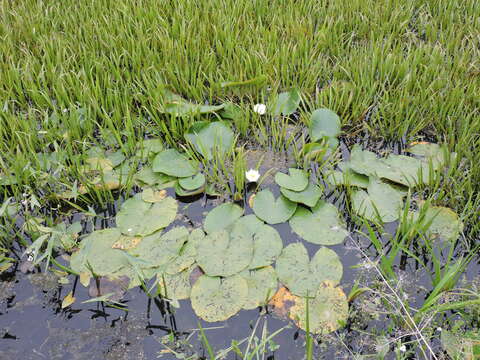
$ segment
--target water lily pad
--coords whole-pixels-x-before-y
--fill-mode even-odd
[[[185,197],[199,195],[197,194],[201,194],[206,191],[204,190],[206,189],[205,186],[202,186],[194,190],[186,190],[181,187],[179,182],[176,182],[175,187],[175,192],[177,196]]]
[[[190,160],[184,155],[173,149],[161,151],[154,159],[153,162],[153,171],[162,173],[170,176],[179,177],[189,177],[195,175],[198,171],[198,164],[194,161]]]
[[[167,191],[165,190],[155,190],[151,188],[147,188],[142,192],[141,196],[143,201],[149,203],[154,203],[159,202],[164,199],[165,199],[167,195]]]
[[[145,236],[166,227],[175,219],[178,207],[178,205],[174,198],[168,197],[155,203],[148,203],[142,200],[140,196],[137,195],[124,202],[116,217],[116,222],[119,229],[125,234],[131,236]]]
[[[282,240],[277,230],[270,226],[263,224],[255,230],[253,244],[253,256],[249,266],[250,269],[254,269],[267,266],[273,263],[282,252],[283,244]]]
[[[190,298],[191,287],[190,282],[190,275],[194,267],[192,266],[180,272],[173,275],[165,273],[161,274],[157,274],[157,282],[159,286],[160,294],[164,297],[171,299],[181,300]]]
[[[197,315],[205,321],[213,322],[226,320],[241,310],[247,300],[248,292],[248,285],[246,280],[240,276],[236,275],[222,279],[215,277],[210,277],[203,274],[195,283],[192,288],[191,295],[191,301],[192,307]]]
[[[176,227],[163,234],[158,232],[148,236],[144,237],[142,241],[134,248],[127,250],[128,253],[138,259],[138,263],[143,269],[152,268],[157,268],[159,272],[163,272],[167,266],[177,259],[181,255],[181,251],[185,244],[188,240],[189,234],[188,230],[184,227]],[[152,274],[156,272],[156,269]]]
[[[257,193],[253,201],[253,211],[259,218],[270,224],[276,224],[288,221],[288,220],[295,212],[297,205],[296,203],[289,200],[281,195],[279,198],[275,199],[271,191],[266,189]]]
[[[293,114],[297,109],[300,103],[301,99],[300,92],[295,88],[288,91],[280,93],[275,101],[273,113],[274,116],[278,116],[281,114],[287,116]]]
[[[110,275],[121,268],[129,265],[124,255],[122,250],[111,248],[121,238],[121,232],[115,228],[111,228],[93,232],[79,243],[79,250],[72,254],[70,260],[70,267],[75,271],[79,273],[86,272],[90,273],[91,268],[95,275],[103,276],[104,275]]]
[[[149,159],[151,156],[156,154],[160,152],[164,149],[161,139],[146,139],[142,141],[142,143],[138,145],[137,155],[138,157],[144,160]]]
[[[122,235],[119,238],[112,246],[113,249],[117,249],[126,250],[131,249],[135,247],[141,242],[142,238],[143,237],[133,237]]]
[[[379,221],[384,222],[391,222],[397,220],[403,205],[403,194],[393,187],[376,179],[370,179],[367,191],[359,190],[354,192],[351,198],[353,210],[360,216],[368,220],[375,222]]]
[[[239,230],[235,231],[220,230],[209,233],[202,241],[202,245],[197,248],[197,263],[208,276],[229,276],[240,272],[248,267],[252,259],[253,253],[253,239],[244,231]]]
[[[479,359],[480,355],[480,333],[471,331],[463,334],[456,332],[446,330],[442,330],[440,338],[443,347],[452,360],[475,360]]]
[[[183,178],[179,178],[178,182],[181,187],[186,190],[191,191],[195,190],[201,187],[205,184],[205,176],[201,173],[199,173],[191,177]]]
[[[313,298],[308,298],[308,309],[309,331],[315,334],[326,334],[335,331],[344,325],[348,318],[348,304],[346,296],[342,290],[329,281],[324,281],[319,286]],[[295,300],[295,305],[291,307],[289,315],[301,329],[307,330],[307,312],[306,299],[298,297]]]
[[[207,233],[210,233],[219,230],[224,229],[231,225],[238,219],[243,215],[244,210],[238,205],[231,203],[225,203],[216,207],[210,211],[207,215],[205,219],[204,228]]]
[[[187,242],[183,244],[178,253],[177,257],[169,263],[165,270],[165,273],[170,274],[175,274],[180,272],[188,268],[195,262],[197,254],[197,250],[204,238],[205,234],[202,229],[197,228],[192,231],[188,236]]]
[[[316,185],[312,183],[309,183],[305,190],[301,191],[294,191],[282,188],[280,190],[283,196],[284,196],[292,202],[301,203],[307,206],[311,207],[315,206],[319,199],[322,193],[321,189]]]
[[[265,225],[263,221],[260,220],[257,216],[253,214],[249,214],[241,217],[234,223],[239,224],[245,226],[250,236],[254,236],[257,231],[258,231]]]
[[[276,315],[283,318],[287,318],[290,311],[291,307],[295,305],[296,302],[299,297],[291,293],[286,287],[282,286],[278,290],[269,301],[268,304]]]
[[[308,174],[304,170],[300,169],[290,168],[289,171],[289,175],[279,172],[276,173],[275,178],[276,183],[283,188],[294,191],[302,191],[306,189],[308,184]]]
[[[375,153],[361,149],[357,144],[352,149],[351,153],[350,168],[357,173],[370,176],[387,179],[393,182],[407,186],[413,187],[419,184],[428,183],[430,176],[429,168],[427,164],[415,158],[402,155],[394,155],[392,154],[385,158],[377,158]]]
[[[340,220],[337,208],[333,205],[322,200],[310,211],[302,207],[298,207],[294,215],[289,221],[289,223],[293,231],[306,241],[316,244],[325,245],[332,245],[342,243],[347,235],[349,234]]]
[[[429,227],[426,230],[426,235],[433,239],[438,238],[449,241],[454,241],[459,238],[464,226],[463,223],[455,212],[449,208],[436,206],[429,206],[425,212],[422,224]],[[420,215],[420,212],[415,212],[414,217],[418,219]]]
[[[309,128],[309,134],[312,141],[317,141],[327,137],[333,138],[338,136],[341,131],[341,124],[340,119],[337,114],[330,110],[325,108],[314,110],[311,116],[311,120]]]
[[[248,287],[248,296],[243,308],[249,310],[254,309],[267,303],[272,296],[276,293],[278,282],[275,270],[270,266],[255,270],[246,270],[240,273],[240,276],[246,280]]]
[[[454,153],[448,154],[448,151],[445,146],[433,143],[425,142],[418,142],[412,144],[408,147],[406,151],[419,157],[428,164],[432,164],[433,168],[437,170],[445,166],[449,154],[453,159],[457,155]]]
[[[190,142],[203,157],[209,160],[212,159],[212,150],[217,149],[221,154],[228,152],[232,146],[234,138],[234,134],[227,122],[221,121],[211,122],[205,121],[201,121],[193,124],[185,135],[186,140]]]
[[[342,162],[337,165],[342,171],[332,171],[327,177],[327,182],[332,185],[336,186],[340,185],[351,186],[355,186],[361,188],[368,188],[369,180],[368,176],[355,172],[351,167],[350,162]]]
[[[155,173],[151,167],[143,167],[135,176],[135,180],[139,181],[141,186],[145,185],[153,186],[159,190],[165,188],[174,186],[176,182],[177,178],[168,175],[156,172]]]
[[[316,292],[320,283],[325,280],[329,280],[334,284],[338,284],[343,274],[343,267],[337,254],[332,250],[325,247],[321,247],[310,261],[307,250],[302,243],[293,243],[284,248],[276,263],[276,269],[280,282],[286,286],[294,294],[300,296],[313,296]]]

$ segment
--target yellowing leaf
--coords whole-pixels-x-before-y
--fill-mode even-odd
[[[65,297],[62,302],[61,308],[63,309],[67,307],[68,307],[74,303],[76,299],[73,295],[73,291],[70,291]]]
[[[122,235],[112,246],[113,249],[117,249],[126,250],[134,248],[141,242],[142,238],[143,237],[131,237]]]

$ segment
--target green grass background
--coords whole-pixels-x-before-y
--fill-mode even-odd
[[[0,167],[21,173],[24,168],[35,163],[35,154],[55,144],[56,148],[76,152],[93,140],[99,130],[108,129],[131,146],[145,134],[164,136],[169,126],[162,126],[167,120],[158,110],[161,103],[161,89],[165,86],[193,101],[216,103],[229,99],[246,103],[265,102],[269,95],[293,86],[300,88],[305,100],[305,110],[326,106],[341,115],[345,133],[365,130],[378,137],[414,140],[426,135],[429,139],[447,144],[462,160],[450,172],[435,196],[438,202],[452,207],[466,219],[469,234],[478,233],[480,174],[480,15],[480,2],[474,0],[456,1],[372,1],[278,0],[166,1],[124,0],[64,1],[3,0],[0,4]],[[247,80],[264,75],[268,78],[263,85],[221,88],[221,82]],[[84,108],[85,114],[61,111],[75,107]],[[244,129],[254,130],[246,115]]]

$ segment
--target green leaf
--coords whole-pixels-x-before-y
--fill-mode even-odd
[[[340,185],[351,186],[355,186],[361,188],[368,188],[369,180],[368,176],[360,174],[351,169],[351,165],[350,162],[342,162],[337,165],[343,171],[334,171],[330,173],[327,177],[327,182],[332,185],[336,186]]]
[[[423,142],[411,145],[406,151],[417,156],[421,157],[424,162],[428,164],[432,163],[434,169],[438,170],[445,166],[449,155],[453,158],[456,158],[456,153],[452,153],[448,154],[448,151],[445,145],[441,145],[433,143]]]
[[[253,253],[253,239],[243,227],[239,230],[237,225],[237,230],[229,231],[225,230],[221,230],[209,233],[202,241],[202,245],[197,248],[197,262],[204,272],[210,276],[229,276],[240,272],[248,267],[252,259]]]
[[[348,304],[346,296],[341,288],[335,287],[329,280],[321,283],[316,291],[310,295],[315,297],[308,299],[308,307],[305,298],[296,297],[295,301],[295,305],[290,308],[289,316],[293,319],[300,328],[306,331],[307,329],[314,334],[327,334],[341,328],[346,322],[348,318]]]
[[[190,160],[184,155],[173,149],[161,151],[154,159],[153,164],[153,171],[176,177],[189,177],[195,175],[198,171],[198,163]]]
[[[375,177],[387,179],[400,184],[411,187],[421,184],[429,182],[429,168],[427,164],[415,158],[402,155],[390,155],[386,158],[378,158],[373,152],[362,150],[357,144],[352,148],[351,155],[351,159],[349,165],[351,169],[357,173]]]
[[[292,202],[301,203],[307,206],[311,207],[315,206],[319,199],[322,193],[321,189],[315,184],[309,183],[306,189],[298,192],[282,188],[280,190],[283,196],[284,196]]]
[[[168,197],[155,203],[147,203],[141,199],[141,193],[124,202],[120,210],[116,216],[116,222],[119,229],[125,234],[131,236],[146,236],[169,225],[175,219],[178,207],[177,201],[171,197]]]
[[[249,310],[254,309],[267,303],[270,298],[275,294],[278,284],[277,277],[275,271],[271,266],[269,266],[255,270],[246,270],[240,273],[240,276],[246,280],[248,287],[248,294],[247,299],[243,307],[244,309]]]
[[[338,284],[343,274],[343,267],[337,254],[332,250],[325,247],[321,247],[310,261],[307,251],[303,244],[299,243],[293,243],[284,248],[276,263],[276,269],[280,282],[284,284],[294,294],[300,296],[312,296],[317,290],[320,283],[325,280],[329,280],[334,284]]]
[[[174,186],[176,182],[176,178],[162,173],[154,172],[151,167],[143,167],[135,176],[135,181],[140,182],[139,186],[144,186],[145,184],[150,186],[154,186],[158,189],[161,189]]]
[[[266,75],[261,75],[259,76],[248,80],[240,81],[229,81],[223,82],[220,84],[222,88],[228,87],[243,86],[261,85],[262,84],[268,79]]]
[[[164,89],[163,92],[163,97],[164,101],[163,108],[160,109],[162,112],[176,116],[183,116],[197,114],[204,114],[216,112],[221,110],[225,106],[222,104],[217,106],[196,104],[188,101],[184,99],[180,96],[168,90]]]
[[[370,179],[367,191],[359,190],[354,192],[351,199],[354,212],[358,215],[368,220],[375,222],[391,222],[397,220],[403,207],[403,194],[391,186],[376,179]]]
[[[478,350],[480,346],[480,334],[471,332],[465,334],[461,334],[446,330],[442,330],[440,338],[443,347],[447,352],[448,355],[454,360],[474,360],[478,359]]]
[[[296,209],[297,205],[296,203],[289,200],[282,195],[278,198],[276,200],[270,190],[266,189],[256,194],[253,201],[253,211],[259,218],[270,224],[277,224],[285,222],[293,215]]]
[[[222,279],[215,277],[210,277],[203,274],[192,287],[191,296],[191,301],[192,307],[197,315],[205,321],[213,322],[226,320],[241,310],[247,299],[248,293],[248,285],[245,279],[238,275],[236,275]]]
[[[205,184],[205,177],[202,173],[198,173],[198,174],[191,177],[185,178],[181,178],[178,180],[179,184],[183,189],[188,190],[190,191],[195,190],[201,187]]]
[[[267,266],[273,263],[282,252],[283,244],[282,240],[278,232],[273,227],[263,224],[254,232],[253,251],[253,256],[249,266],[250,269],[254,269]]]
[[[168,266],[165,270],[166,273],[172,275],[180,272],[186,269],[192,265],[196,260],[197,254],[197,250],[204,238],[205,234],[202,229],[198,228],[193,230],[188,236],[187,242],[182,245],[178,252],[178,256],[176,258],[169,262]]]
[[[186,190],[181,187],[179,182],[176,182],[175,187],[175,192],[177,196],[183,197],[194,196],[202,193],[205,192],[206,187],[204,186],[202,186],[194,190]]]
[[[181,300],[189,298],[191,293],[190,276],[191,272],[195,266],[192,266],[180,272],[173,275],[166,273],[157,273],[157,282],[159,287],[160,295],[169,299]]]
[[[297,109],[300,103],[301,99],[300,92],[294,88],[288,91],[280,93],[277,98],[274,105],[273,115],[276,116],[282,115],[287,116],[293,114]]]
[[[305,171],[300,169],[290,168],[289,171],[289,175],[279,172],[275,173],[275,182],[280,186],[286,189],[294,191],[301,191],[305,190],[308,184],[308,175]]]
[[[219,230],[224,229],[231,225],[239,218],[243,215],[244,210],[238,205],[231,203],[225,203],[218,206],[211,210],[207,215],[205,219],[204,226],[205,232],[210,233]]]
[[[181,254],[181,252],[189,238],[189,231],[184,227],[176,227],[163,234],[158,232],[143,238],[141,242],[135,247],[127,250],[126,252],[140,260],[139,266],[143,269],[156,268],[152,275],[156,272],[163,273],[165,269],[176,261]],[[174,271],[168,271],[171,273]],[[186,267],[190,265],[189,263]]]
[[[458,239],[463,230],[464,226],[462,222],[454,211],[445,207],[429,206],[425,211],[422,223],[425,226],[429,225],[426,231],[427,236],[433,239],[438,238],[449,241],[454,241]],[[414,212],[414,218],[419,218],[421,212]]]
[[[337,137],[341,132],[341,124],[340,119],[337,114],[330,110],[325,108],[314,110],[311,116],[311,120],[309,129],[309,133],[310,137],[313,142],[323,139],[325,137]]]
[[[115,228],[96,231],[92,233],[81,241],[79,245],[79,250],[72,254],[70,260],[70,265],[71,269],[79,273],[86,272],[90,273],[90,267],[96,275],[101,276],[110,275],[116,271],[123,267],[128,266],[128,262],[124,256],[122,250],[114,249],[111,247],[121,238],[121,232]]]
[[[185,135],[185,139],[191,143],[195,148],[205,159],[210,160],[212,159],[212,151],[216,150],[223,154],[228,152],[232,147],[234,138],[234,134],[227,122],[221,121],[211,122],[205,121],[201,121],[193,124]]]
[[[290,220],[289,223],[293,231],[306,241],[316,244],[325,245],[333,245],[342,243],[345,238],[349,234],[340,220],[337,208],[333,205],[322,200],[310,211],[302,207],[298,207],[294,215]]]

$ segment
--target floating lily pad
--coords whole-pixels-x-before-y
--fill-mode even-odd
[[[254,309],[267,303],[272,296],[276,293],[278,282],[275,270],[270,266],[255,270],[246,270],[240,273],[240,276],[246,280],[248,287],[248,296],[243,308],[249,310]]]
[[[141,197],[144,202],[150,203],[154,203],[159,202],[166,198],[167,194],[167,190],[154,190],[151,188],[146,188],[142,193]]]
[[[361,174],[386,179],[406,186],[413,187],[419,184],[428,183],[430,176],[429,168],[427,164],[417,159],[402,155],[390,155],[386,158],[378,158],[373,152],[362,150],[357,144],[352,148],[351,155],[351,159],[349,165],[354,172]]]
[[[297,203],[301,203],[305,205],[313,208],[318,201],[322,193],[321,189],[316,185],[312,183],[309,183],[306,189],[302,191],[294,191],[283,188],[280,189],[282,195],[291,201]]]
[[[306,189],[308,184],[308,174],[304,170],[300,169],[290,168],[289,171],[289,175],[279,172],[276,173],[275,178],[276,183],[283,188],[294,191],[302,191]]]
[[[135,175],[135,179],[141,183],[140,185],[142,186],[145,184],[150,186],[154,186],[158,190],[165,188],[174,186],[176,182],[176,178],[168,175],[156,172],[155,173],[151,167],[144,167]]]
[[[311,120],[309,128],[309,133],[310,137],[313,142],[323,139],[324,137],[335,138],[340,134],[341,130],[341,124],[340,119],[337,114],[330,110],[325,108],[314,110],[311,116]]]
[[[368,186],[367,191],[361,190],[354,192],[351,198],[353,210],[360,216],[368,220],[375,222],[379,221],[384,222],[391,222],[397,220],[403,205],[403,194],[391,186],[376,179],[371,179]]]
[[[193,124],[185,135],[186,140],[190,142],[203,157],[209,160],[212,159],[212,150],[217,149],[221,154],[228,152],[232,146],[234,138],[234,134],[227,122],[221,121],[211,122],[205,121],[201,121]]]
[[[278,290],[269,301],[268,305],[273,308],[273,312],[278,316],[283,318],[287,318],[290,311],[291,307],[295,305],[296,302],[299,297],[291,293],[286,287],[282,286]]]
[[[122,234],[119,238],[112,246],[113,249],[117,249],[126,250],[131,249],[135,247],[141,242],[142,238],[143,237],[131,237],[123,235]]]
[[[319,286],[313,298],[308,298],[308,309],[309,331],[315,334],[326,334],[334,331],[345,325],[348,318],[348,304],[346,296],[342,290],[329,281],[324,281]],[[302,330],[307,330],[307,312],[306,299],[298,297],[295,300],[295,305],[291,307],[289,315]]]
[[[179,251],[178,256],[168,264],[168,266],[165,271],[168,274],[175,274],[182,271],[186,269],[194,263],[196,259],[197,254],[197,250],[204,238],[205,234],[202,229],[196,228],[189,234],[187,242],[183,244]]]
[[[176,116],[183,116],[195,114],[205,114],[215,112],[223,109],[224,105],[207,105],[197,104],[193,103],[170,91],[166,89],[162,89],[163,106],[162,106],[159,111]]]
[[[185,190],[185,189],[181,187],[179,182],[178,181],[175,185],[175,192],[177,196],[185,197],[199,195],[197,194],[202,194],[204,191],[205,193],[205,186],[202,186],[194,190]]]
[[[257,193],[253,201],[253,210],[259,218],[270,224],[276,224],[288,221],[288,220],[295,212],[297,205],[296,203],[289,200],[281,195],[279,198],[275,199],[271,191],[266,189]]]
[[[480,355],[480,333],[475,333],[472,331],[462,334],[455,332],[446,330],[442,330],[440,338],[443,347],[452,360],[475,360],[479,359]]]
[[[159,286],[160,294],[164,297],[171,299],[181,300],[190,298],[191,287],[190,282],[190,275],[194,267],[193,266],[173,275],[165,273],[161,274],[157,274],[157,282]]]
[[[265,225],[263,221],[260,220],[257,216],[253,214],[249,214],[241,217],[234,223],[239,224],[245,226],[248,232],[251,236],[254,236],[257,231],[258,231]]]
[[[222,279],[215,277],[210,277],[203,274],[195,283],[192,288],[191,295],[191,301],[192,307],[197,315],[205,321],[213,322],[226,320],[241,310],[247,300],[248,292],[248,285],[246,280],[239,275],[236,275]]]
[[[209,233],[202,241],[202,245],[197,248],[197,262],[204,272],[210,276],[229,276],[240,272],[248,267],[252,259],[253,253],[253,238],[241,230],[233,231],[219,230]]]
[[[205,219],[204,226],[205,232],[210,233],[219,230],[224,229],[231,225],[238,219],[243,215],[244,210],[239,206],[235,204],[231,203],[225,203],[216,207],[210,211],[207,215]]]
[[[280,93],[275,101],[273,113],[274,116],[278,116],[281,114],[287,116],[293,114],[297,109],[300,103],[301,99],[300,94],[298,90],[294,88],[288,91]]]
[[[445,146],[441,146],[438,144],[426,142],[418,142],[411,145],[406,151],[422,158],[422,160],[428,164],[432,164],[433,168],[437,170],[445,166],[447,161],[448,156],[455,158],[456,154],[454,153],[449,154]]]
[[[160,152],[164,149],[162,141],[159,139],[145,139],[147,140],[143,140],[137,151],[137,156],[142,159],[149,159],[151,156],[156,154]]]
[[[329,245],[339,244],[343,242],[346,236],[349,234],[340,220],[337,208],[333,205],[322,200],[310,211],[302,207],[298,207],[294,215],[289,221],[292,230],[305,240],[314,244]]]
[[[188,240],[189,234],[188,230],[184,227],[176,227],[163,234],[157,233],[144,237],[142,241],[134,248],[127,250],[129,254],[137,258],[138,260],[138,265],[144,269],[151,268],[157,268],[159,272],[162,272],[181,255],[181,251],[185,244]],[[153,273],[157,271],[156,269]]]
[[[282,240],[278,232],[273,227],[263,224],[254,232],[253,251],[253,256],[249,266],[250,269],[254,269],[267,266],[273,263],[282,252],[283,244]]]
[[[426,230],[427,236],[434,239],[438,238],[449,241],[454,241],[459,238],[464,226],[462,222],[454,211],[445,207],[429,206],[424,215],[422,224],[429,227]],[[418,219],[420,215],[420,212],[414,213],[414,217]]]
[[[341,171],[334,171],[327,176],[327,182],[332,185],[336,186],[340,185],[351,186],[355,186],[361,188],[367,188],[369,183],[369,179],[367,175],[360,174],[351,169],[350,162],[343,162],[338,165]]]
[[[110,275],[121,268],[129,265],[124,255],[122,250],[112,248],[115,243],[121,238],[121,233],[117,228],[112,228],[93,232],[79,243],[79,250],[72,254],[70,260],[70,267],[75,271],[79,273],[85,272],[90,273],[92,269],[94,274],[99,276]]]
[[[276,263],[276,269],[280,282],[286,286],[294,294],[300,296],[313,296],[316,292],[320,283],[325,280],[329,280],[334,284],[338,284],[343,274],[343,267],[337,254],[332,250],[325,247],[321,247],[310,261],[307,251],[303,244],[299,243],[293,243],[284,248]]]
[[[119,229],[125,234],[131,236],[145,236],[166,227],[175,219],[178,207],[178,205],[174,198],[168,197],[155,203],[148,203],[142,200],[140,196],[137,195],[124,202],[116,217],[116,222]]]
[[[178,181],[179,185],[184,189],[190,191],[192,191],[202,187],[205,183],[205,176],[201,173],[199,173],[191,177],[184,178],[180,178]]]
[[[170,176],[179,177],[189,177],[195,175],[198,171],[198,164],[194,161],[190,160],[184,155],[173,149],[161,151],[154,159],[153,162],[153,171],[162,173]]]

